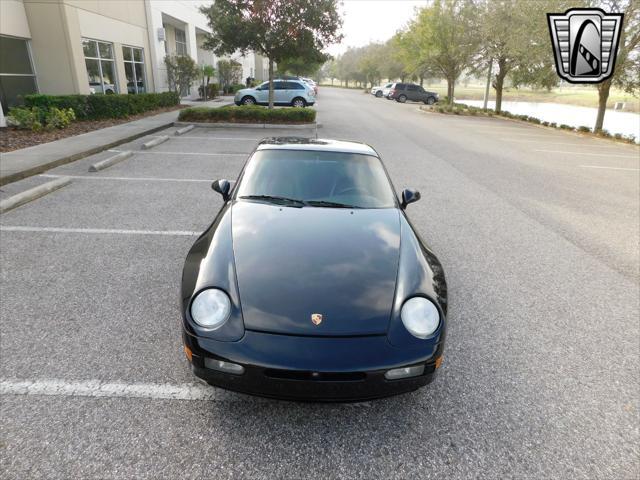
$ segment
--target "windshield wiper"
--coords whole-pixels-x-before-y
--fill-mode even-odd
[[[285,197],[280,196],[262,195],[247,195],[238,197],[242,199],[257,200],[261,200],[280,204],[289,205],[300,207],[304,206],[306,203],[302,200]]]
[[[336,202],[321,200],[307,200],[304,202],[308,205],[316,207],[340,208],[353,209],[358,209],[363,207],[361,207],[347,204]]]

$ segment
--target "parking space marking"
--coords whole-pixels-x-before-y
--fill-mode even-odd
[[[142,230],[110,229],[76,228],[42,227],[20,226],[11,226],[1,225],[0,232],[32,232],[55,233],[68,233],[91,234],[108,234],[131,235],[153,235],[176,236],[199,236],[202,232],[174,230],[176,231]]]
[[[204,156],[239,156],[246,157],[251,152],[243,153],[206,153],[184,152],[179,152],[157,151],[136,151],[135,154],[146,154],[155,155],[159,154],[170,155],[176,155],[183,156],[181,155]],[[110,152],[120,153],[120,150],[107,150]]]
[[[238,394],[202,384],[188,383],[184,384],[104,382],[97,380],[72,381],[53,379],[42,380],[0,380],[0,395],[50,396],[61,397],[117,398],[134,399],[231,402],[256,403],[270,403],[274,400]],[[339,408],[353,408],[358,409],[371,407],[371,402],[354,402],[356,403],[341,404]]]
[[[576,142],[544,142],[545,144],[550,145],[573,146],[577,147],[592,148],[618,148],[618,146],[612,145],[583,144]],[[540,140],[528,140],[512,139],[506,138],[505,140],[510,142],[517,143],[540,143]],[[626,146],[622,148],[627,148]]]
[[[535,152],[555,153],[577,155],[593,156],[622,158],[639,159],[640,156],[636,155],[623,155],[604,153],[592,153],[569,151],[548,150],[544,149],[536,149]]]
[[[53,178],[67,177],[72,179],[95,180],[133,181],[148,181],[171,182],[201,183],[209,183],[213,182],[213,179],[190,179],[168,178],[142,177],[118,177],[100,176],[102,177],[94,176],[70,175],[41,174],[40,177]]]
[[[612,167],[605,166],[585,165],[580,165],[579,167],[583,168],[602,169],[616,170],[627,171],[632,171],[639,172],[640,170],[640,169],[636,168],[632,168]]]
[[[219,140],[247,140],[258,141],[266,137],[216,137],[204,136],[188,135],[184,135],[186,136],[171,137],[171,140],[181,140],[196,139]],[[148,137],[159,138],[159,136],[150,136]]]
[[[221,395],[220,391],[208,386],[196,384],[177,384],[132,383],[110,382],[101,382],[97,380],[79,381],[78,382],[58,380],[16,381],[2,380],[0,384],[0,394],[7,395],[37,395],[46,396],[128,398],[142,398],[164,400],[218,400],[226,396],[223,400],[229,400],[228,395]]]

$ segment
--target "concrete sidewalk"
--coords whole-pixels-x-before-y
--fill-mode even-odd
[[[130,141],[147,134],[169,127],[178,119],[179,109],[110,127],[10,152],[0,154],[0,186],[47,170],[56,166],[71,162]]]

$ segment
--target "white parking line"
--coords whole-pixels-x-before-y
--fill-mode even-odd
[[[553,150],[540,149],[532,151],[538,152],[555,153],[577,155],[594,156],[623,158],[640,159],[640,155],[621,155],[605,153],[590,153],[570,151],[563,151]]]
[[[56,233],[69,233],[92,234],[109,234],[132,235],[153,235],[176,236],[199,236],[202,232],[188,231],[169,231],[147,230],[103,229],[79,228],[36,227],[24,226],[4,226],[0,226],[0,231],[5,232],[33,232]]]
[[[103,382],[92,380],[75,382],[59,380],[15,381],[3,380],[0,384],[0,394],[7,395],[41,395],[46,396],[85,397],[136,398],[182,400],[218,400],[225,396],[228,401],[229,396],[214,388],[196,384],[182,384],[174,385],[170,384]]]
[[[554,145],[571,146],[589,148],[616,148],[611,145],[606,145],[586,144],[574,142],[544,142],[545,145]],[[527,140],[513,139],[505,138],[504,140],[515,143],[542,143],[538,140]]]
[[[184,152],[179,152],[157,151],[135,151],[134,154],[145,154],[154,155],[158,154],[183,156],[183,155],[206,156],[238,156],[247,157],[250,152],[244,153],[206,153]],[[110,152],[120,153],[123,151],[117,150],[107,150]]]
[[[614,170],[629,171],[636,171],[636,172],[640,171],[640,169],[636,168],[632,168],[612,167],[604,166],[584,165],[580,165],[579,167],[583,168],[604,169]]]
[[[263,137],[258,138],[242,137],[213,137],[205,136],[187,135],[182,136],[172,137],[169,139],[174,140],[196,139],[217,140],[243,140],[259,142]],[[152,138],[158,138],[162,136],[148,136]]]
[[[136,399],[199,401],[234,402],[269,403],[274,401],[264,398],[250,397],[229,392],[206,385],[191,383],[187,384],[103,382],[97,380],[71,381],[54,379],[32,380],[0,380],[0,395],[52,396],[61,397],[119,398]],[[371,402],[359,402],[355,403],[340,404],[338,408],[367,408],[371,407]]]
[[[206,179],[190,179],[168,178],[144,177],[117,177],[101,176],[65,175],[45,174],[41,174],[40,177],[53,178],[67,177],[74,179],[99,180],[131,181],[148,181],[171,182],[188,182],[195,183],[195,182],[210,183],[214,180]]]

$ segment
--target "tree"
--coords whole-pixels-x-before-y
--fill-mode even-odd
[[[550,88],[556,85],[558,79],[553,68],[552,58],[549,54],[549,36],[546,17],[540,9],[540,4],[529,0],[501,0],[497,1],[485,0],[478,4],[480,21],[479,28],[481,43],[476,62],[475,74],[492,64],[497,69],[492,85],[496,92],[495,111],[500,113],[505,80],[509,74],[516,85],[525,84]],[[544,7],[548,11],[563,11],[569,7],[566,0],[547,0]]]
[[[337,11],[337,0],[216,0],[212,5],[201,7],[201,12],[207,16],[212,33],[208,35],[203,46],[220,55],[231,54],[236,51],[244,53],[250,50],[261,54],[268,58],[269,68],[269,108],[273,108],[274,96],[273,80],[274,74],[274,62],[279,64],[288,59],[299,57],[314,57],[331,43],[338,42],[343,37],[337,32],[343,23]]]
[[[319,52],[311,52],[311,55],[300,57],[294,57],[288,58],[280,62],[277,66],[278,72],[284,74],[289,73],[298,76],[309,76],[315,74],[325,62],[329,59],[328,55],[318,51]]]
[[[434,69],[447,80],[447,95],[449,104],[453,103],[455,84],[461,73],[466,69],[472,66],[474,57],[479,47],[477,8],[472,0],[434,0],[433,5],[418,10],[418,16],[409,24],[409,31],[411,35],[415,35],[415,41],[418,48],[416,53],[419,58],[419,62],[425,65],[433,65]]]
[[[238,62],[232,59],[228,60],[223,59],[218,61],[217,68],[218,66],[218,75],[223,92],[228,93],[230,85],[240,83],[242,74],[242,65]]]
[[[192,58],[186,55],[168,55],[164,58],[164,62],[167,69],[167,80],[170,91],[179,92],[182,96],[187,95],[190,87],[193,82],[200,74],[200,69]]]
[[[612,85],[621,88],[630,93],[637,95],[640,90],[640,53],[638,49],[640,42],[640,3],[636,0],[606,0],[596,2],[595,6],[599,6],[608,12],[615,13],[624,12],[624,20],[621,30],[615,68],[612,77],[597,85],[599,100],[598,111],[594,128],[594,133],[602,130],[607,103]]]

